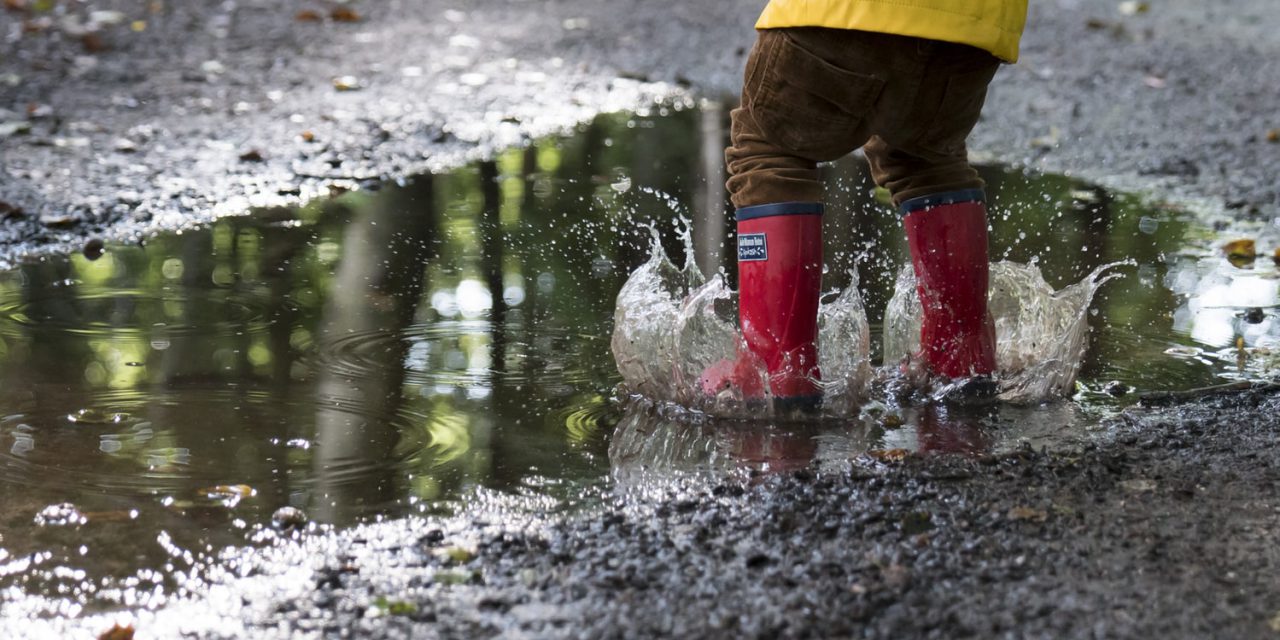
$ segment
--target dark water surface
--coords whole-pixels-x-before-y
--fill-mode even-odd
[[[1055,287],[1078,281],[1101,263],[1136,260],[1095,299],[1092,339],[1076,400],[967,414],[936,407],[884,408],[878,420],[819,425],[728,425],[690,420],[615,399],[616,373],[608,347],[615,294],[631,270],[648,256],[646,222],[657,222],[672,253],[681,249],[672,222],[681,213],[694,220],[697,261],[705,268],[732,267],[727,208],[719,189],[724,113],[687,111],[649,117],[603,116],[571,138],[548,140],[465,169],[344,195],[294,210],[269,210],[135,246],[112,246],[96,261],[80,256],[29,264],[0,278],[0,586],[88,605],[154,605],[191,558],[246,541],[285,504],[303,509],[314,522],[334,525],[440,507],[492,493],[518,497],[534,508],[570,508],[593,501],[611,477],[625,484],[666,469],[782,468],[846,461],[870,449],[981,450],[1029,441],[1054,444],[1089,436],[1098,418],[1131,400],[1102,392],[1112,380],[1141,391],[1190,388],[1235,379],[1269,379],[1276,329],[1277,274],[1270,258],[1235,266],[1213,251],[1219,240],[1174,206],[1154,206],[1065,178],[988,167],[993,257],[1037,262]],[[877,199],[858,158],[829,166],[828,254],[831,287],[856,265],[875,329],[907,251],[893,210]]]

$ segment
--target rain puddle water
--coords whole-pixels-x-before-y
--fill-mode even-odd
[[[1098,418],[1133,400],[1121,390],[1172,390],[1275,376],[1277,281],[1270,236],[1257,236],[1264,258],[1232,264],[1217,248],[1226,238],[1193,224],[1176,206],[1154,206],[1065,178],[986,167],[995,258],[1036,264],[1050,285],[1063,288],[1110,262],[1135,261],[1099,290],[1085,319],[1090,330],[1074,400],[976,410],[887,403],[849,419],[808,424],[722,422],[621,396],[610,346],[615,298],[630,274],[650,258],[650,226],[669,255],[683,253],[677,218],[693,220],[692,256],[705,274],[732,268],[729,214],[719,189],[725,113],[712,110],[602,116],[572,137],[545,140],[464,169],[343,195],[297,209],[273,209],[129,246],[111,246],[95,261],[81,255],[32,263],[0,275],[0,584],[4,615],[71,614],[120,606],[158,606],[182,589],[181,574],[225,549],[265,538],[280,507],[300,508],[312,523],[336,526],[490,500],[537,509],[576,509],[657,472],[838,466],[870,450],[981,451],[1030,443],[1060,445],[1088,437]],[[907,254],[896,214],[876,196],[858,158],[828,165],[827,289],[847,291],[856,270],[873,364],[882,358],[881,324]]]

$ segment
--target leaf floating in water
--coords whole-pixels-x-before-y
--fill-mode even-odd
[[[1041,523],[1045,522],[1048,517],[1048,513],[1044,510],[1023,506],[1017,506],[1012,508],[1008,511],[1007,516],[1010,520],[1023,521]]]
[[[112,628],[104,632],[98,636],[98,640],[133,640],[135,632],[134,626],[130,625],[122,626],[116,623]]]
[[[867,455],[881,462],[888,463],[894,463],[901,462],[910,456],[910,450],[899,448],[893,449],[879,449],[867,451]]]
[[[1223,252],[1225,253],[1229,262],[1234,266],[1242,268],[1246,267],[1252,264],[1256,257],[1256,242],[1252,239],[1239,239],[1226,243],[1222,248]]]
[[[226,502],[231,506],[239,501],[256,495],[256,490],[248,485],[238,484],[236,485],[219,485],[202,489],[198,492],[211,500]]]

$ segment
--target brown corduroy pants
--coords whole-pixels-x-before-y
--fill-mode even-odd
[[[849,30],[804,27],[762,30],[746,64],[741,106],[732,112],[731,145],[726,151],[729,190],[735,207],[794,201],[817,202],[823,199],[816,163],[834,160],[862,146],[876,184],[889,189],[896,203],[918,196],[984,186],[967,159],[966,139],[979,117],[989,84],[1001,62],[991,54],[975,47],[910,37]]]

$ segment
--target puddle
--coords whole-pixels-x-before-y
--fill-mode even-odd
[[[673,222],[682,214],[693,220],[695,261],[707,272],[732,267],[729,217],[718,186],[725,120],[723,112],[679,111],[645,116],[605,115],[574,136],[504,153],[496,161],[328,200],[295,210],[269,210],[130,247],[111,246],[103,257],[48,260],[0,274],[0,588],[7,589],[5,612],[70,614],[118,606],[157,606],[186,587],[181,575],[230,546],[257,540],[279,507],[301,508],[313,523],[331,525],[436,510],[495,491],[536,508],[572,509],[594,502],[609,482],[629,483],[654,470],[776,469],[844,463],[868,450],[978,451],[1030,442],[1051,446],[1087,436],[1097,418],[1134,398],[1109,394],[1122,386],[1142,391],[1187,389],[1237,379],[1269,379],[1275,375],[1277,272],[1265,236],[1258,239],[1263,257],[1241,268],[1216,251],[1224,239],[1195,225],[1177,207],[1154,207],[1071,180],[987,167],[995,258],[1037,264],[1049,284],[1060,288],[1111,262],[1134,260],[1123,277],[1101,287],[1088,318],[1091,331],[1076,400],[1037,407],[1000,407],[971,415],[885,405],[854,419],[817,425],[731,425],[673,417],[652,406],[614,399],[618,376],[609,346],[615,297],[630,273],[648,258],[650,223],[672,255],[683,249]],[[907,251],[896,214],[876,197],[859,159],[845,159],[828,167],[827,289],[846,287],[855,268],[868,317],[873,360],[881,358],[881,322]]]

